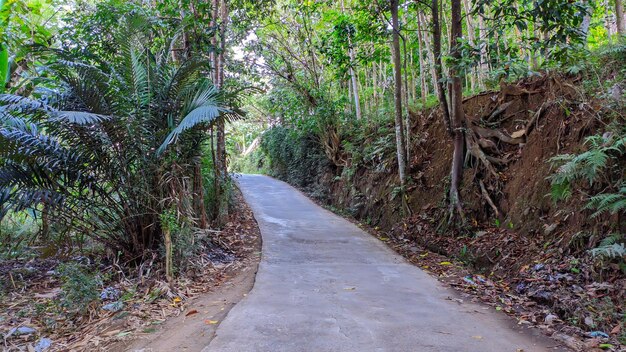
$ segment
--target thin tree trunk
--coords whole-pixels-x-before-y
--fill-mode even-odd
[[[217,123],[217,146],[216,150],[217,156],[218,166],[221,178],[220,183],[221,192],[220,193],[220,198],[218,198],[219,206],[218,222],[222,225],[226,223],[229,211],[228,206],[228,201],[224,186],[228,179],[225,144],[225,126],[224,119],[219,119]],[[218,62],[217,83],[216,85],[219,90],[223,87],[224,79],[225,54],[226,34],[226,28],[228,24],[228,5],[227,0],[222,0],[220,11],[220,49],[217,62]]]
[[[451,95],[452,119],[452,123],[454,139],[454,149],[451,170],[450,203],[450,214],[452,215],[455,208],[464,222],[464,217],[458,190],[462,178],[463,166],[463,158],[465,143],[463,130],[465,118],[462,103],[462,84],[459,70],[454,64],[450,68],[450,72],[452,83]],[[451,0],[451,15],[452,19],[451,28],[451,56],[457,61],[462,57],[459,48],[462,37],[462,31],[461,0]]]
[[[605,15],[604,17],[605,27],[607,31],[607,38],[609,43],[613,42],[612,41],[612,31],[610,18],[609,11],[609,4],[608,0],[603,0],[603,4],[605,9]]]
[[[405,161],[409,162],[408,161],[410,157],[410,120],[408,86],[408,78],[407,71],[408,73],[407,52],[407,45],[405,36],[401,36],[403,47],[404,52],[403,59],[404,81],[404,111],[404,115],[405,123],[404,121],[405,133],[405,146],[406,150],[405,155]]]
[[[479,15],[479,29],[480,51],[480,62],[479,66],[478,73],[480,88],[483,89],[485,88],[485,82],[489,69],[487,49],[488,38],[487,37],[487,30],[485,26],[483,15]]]
[[[624,9],[623,0],[615,0],[615,11],[616,19],[617,31],[619,35],[624,36],[626,35],[626,27],[624,19]]]
[[[357,76],[353,67],[354,62],[354,58],[353,49],[351,47],[349,51],[350,62],[351,60],[349,71],[351,78],[352,87],[352,91],[354,99],[356,117],[359,121],[362,117],[360,102],[359,89],[358,84],[358,80]],[[350,39],[348,38],[350,47],[352,44]]]
[[[169,228],[164,228],[163,231],[164,236],[165,256],[165,269],[166,279],[170,287],[173,283],[173,267],[172,248],[172,244],[171,233]]]
[[[405,186],[406,174],[406,150],[402,114],[402,79],[399,35],[398,12],[398,0],[391,0],[392,26],[393,30],[392,37],[392,51],[394,70],[395,90],[394,94],[395,106],[395,129],[396,139],[397,159],[401,186]]]
[[[418,12],[417,16],[418,36],[418,54],[419,64],[420,86],[422,103],[425,105],[428,94],[428,88],[425,75],[425,64],[423,56],[423,47],[422,49],[423,42],[421,14]]]
[[[435,44],[431,44],[433,36],[431,32],[431,35],[424,35],[423,37],[425,46],[430,64],[429,65],[429,69],[431,77],[432,85],[435,94],[439,98],[438,91],[438,77],[436,69],[436,60],[433,49]],[[424,24],[428,23],[427,19],[424,16],[423,21]],[[432,20],[430,22],[432,25]]]
[[[475,29],[473,21],[471,14],[472,8],[469,0],[463,0],[463,4],[465,9],[465,14],[467,29],[468,37],[468,41],[471,46],[474,47],[476,42]],[[472,91],[476,90],[478,87],[476,76],[474,73],[474,70],[470,70],[468,73],[470,81],[470,87]]]
[[[193,198],[195,210],[198,214],[199,218],[199,226],[202,230],[208,228],[208,222],[205,204],[204,199],[204,190],[201,157],[197,156],[194,161],[194,169],[193,186],[194,190],[193,194]]]
[[[444,121],[444,125],[449,134],[452,135],[452,131],[450,119],[450,113],[448,108],[448,104],[446,96],[444,83],[442,81],[442,72],[441,45],[441,31],[439,17],[439,7],[438,0],[432,0],[431,6],[432,16],[433,40],[433,49],[435,72],[436,77],[435,78],[440,105],[442,112]]]
[[[581,34],[582,32],[582,38],[583,44],[586,48],[587,45],[589,29],[591,22],[592,11],[593,11],[591,6],[588,0],[584,0],[583,3],[586,7],[586,12],[583,18],[580,28]]]

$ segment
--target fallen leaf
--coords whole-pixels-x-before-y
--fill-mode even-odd
[[[474,336],[472,336],[472,338],[477,339],[482,339],[482,336],[476,335]]]
[[[199,313],[198,312],[197,310],[193,309],[194,310],[189,310],[191,311],[187,312],[185,316],[189,316],[195,314]]]
[[[440,262],[440,265],[452,265],[452,263],[447,261],[443,261],[445,262]]]
[[[621,326],[619,324],[614,327],[613,328],[610,332],[612,335],[618,335],[621,330]]]
[[[214,325],[218,323],[218,321],[216,320],[205,320],[205,322],[204,320],[205,324],[210,325]]]
[[[356,290],[356,287],[348,287],[344,288],[344,290],[351,291]]]
[[[50,291],[46,293],[39,293],[34,295],[35,298],[53,298],[57,296],[62,291],[61,288],[55,288]]]
[[[521,130],[516,131],[511,134],[511,138],[516,139],[521,137],[525,135],[527,130],[523,129]]]

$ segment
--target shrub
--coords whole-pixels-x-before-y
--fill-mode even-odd
[[[86,267],[75,263],[66,263],[58,266],[57,269],[61,277],[63,294],[62,295],[61,305],[71,312],[82,314],[87,312],[92,303],[99,300],[99,293],[102,286],[102,279],[99,275],[88,272]]]

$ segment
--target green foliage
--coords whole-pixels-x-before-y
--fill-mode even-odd
[[[626,136],[623,129],[616,132],[605,133],[604,135],[595,135],[586,138],[585,143],[589,149],[579,154],[565,154],[557,155],[549,160],[554,165],[560,165],[557,170],[550,178],[552,186],[552,196],[554,200],[560,200],[569,198],[572,193],[571,188],[574,182],[578,180],[583,180],[592,185],[599,180],[608,167],[615,166],[617,161],[626,153]],[[603,198],[593,200],[593,204],[589,206],[595,208]]]
[[[278,126],[269,130],[263,135],[260,147],[262,152],[266,155],[272,175],[301,187],[306,187],[316,183],[316,175],[321,174],[320,170],[330,165],[320,146],[310,135],[302,134],[296,130]]]
[[[102,278],[96,274],[89,273],[85,267],[79,264],[73,263],[62,264],[57,267],[62,283],[61,287],[63,291],[61,305],[71,312],[76,312],[82,314],[86,313],[92,303],[99,300],[99,293],[102,286]]]
[[[190,190],[186,181],[192,171],[199,145],[206,137],[205,128],[225,112],[214,88],[204,78],[208,72],[207,60],[194,58],[178,63],[171,58],[169,42],[158,50],[153,50],[152,34],[148,29],[148,20],[132,15],[114,35],[119,48],[113,60],[98,60],[95,65],[67,51],[45,51],[42,58],[47,60],[45,87],[36,90],[32,98],[9,95],[2,96],[0,110],[0,217],[10,210],[17,211],[28,209],[40,211],[42,203],[50,206],[51,217],[68,231],[87,235],[132,259],[143,255],[145,250],[155,248],[160,240],[159,214],[172,203],[180,205],[179,212],[190,212],[186,202],[175,199],[189,199]]]
[[[580,28],[585,15],[590,13],[591,9],[586,1],[555,0],[547,1],[531,1],[503,0],[494,2],[485,0],[479,0],[477,4],[477,12],[485,15],[493,21],[491,25],[492,31],[496,32],[498,37],[503,37],[508,29],[515,28],[521,33],[526,33],[530,26],[534,31],[520,42],[499,48],[506,52],[513,52],[519,50],[519,45],[525,46],[528,50],[541,52],[550,59],[560,63],[572,62],[578,58],[580,53],[584,51],[583,43],[586,39]],[[551,34],[543,38],[538,38],[534,32]]]
[[[39,230],[40,226],[39,222],[33,217],[31,213],[25,211],[20,213],[11,212],[4,217],[0,223],[0,258],[4,257],[9,258],[17,258],[27,254],[26,248],[36,236]]]
[[[609,235],[601,241],[599,246],[589,251],[593,257],[601,262],[608,262],[613,261],[617,263],[622,271],[626,274],[626,236],[623,234],[615,233]]]
[[[267,167],[268,162],[266,159],[265,154],[258,147],[257,149],[248,154],[247,156],[238,158],[231,164],[231,169],[233,172],[245,174],[270,174],[271,170]]]
[[[603,193],[590,197],[588,202],[585,207],[587,209],[592,209],[597,210],[592,215],[593,218],[605,213],[614,214],[626,211],[626,182],[623,182],[619,188],[617,193]]]

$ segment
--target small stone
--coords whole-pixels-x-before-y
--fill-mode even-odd
[[[103,300],[117,300],[120,296],[120,291],[117,289],[113,287],[108,287],[104,289],[103,289],[99,297]]]
[[[553,224],[549,225],[544,225],[544,233],[545,235],[549,235],[551,233],[557,228],[557,224]]]
[[[530,294],[529,293],[529,297],[539,303],[548,305],[552,303],[553,301],[553,297],[552,293],[549,292],[544,290],[539,290]]]
[[[24,326],[16,328],[15,328],[11,330],[10,331],[8,335],[30,335],[36,333],[37,330],[36,329],[29,327]]]
[[[592,318],[588,316],[584,318],[584,321],[585,325],[586,325],[590,327],[594,327],[595,325],[595,324]]]
[[[544,322],[547,324],[552,324],[559,318],[555,315],[553,314],[549,314],[545,317]]]
[[[119,301],[117,301],[105,305],[101,308],[104,310],[110,311],[113,312],[117,312],[123,309],[123,303]]]
[[[52,344],[52,340],[51,340],[48,338],[41,338],[35,346],[35,348],[34,346],[35,352],[43,352],[47,350]]]

